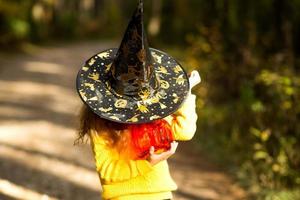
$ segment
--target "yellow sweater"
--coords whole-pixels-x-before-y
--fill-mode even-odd
[[[124,159],[119,151],[109,145],[107,139],[103,136],[108,134],[98,133],[91,133],[91,142],[95,158],[96,166],[101,182],[103,189],[102,196],[103,200],[156,200],[171,199],[172,195],[171,191],[177,190],[177,186],[171,177],[168,166],[167,161],[163,161],[153,166],[146,160],[140,160]],[[165,118],[171,126],[176,140],[184,141],[189,140],[194,136],[196,129],[196,124],[197,116],[195,110],[195,95],[190,95],[180,109],[173,114]],[[109,129],[104,127],[102,132],[109,132]]]

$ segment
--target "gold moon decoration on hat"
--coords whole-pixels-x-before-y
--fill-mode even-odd
[[[167,89],[171,86],[170,85],[167,81],[161,80],[160,83],[161,88],[166,89]]]
[[[127,100],[122,99],[118,99],[120,100],[117,100],[115,104],[114,104],[116,108],[126,108],[127,104]]]

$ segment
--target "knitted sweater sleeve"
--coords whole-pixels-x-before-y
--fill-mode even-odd
[[[185,102],[180,109],[175,112],[175,113],[165,119],[170,123],[175,137],[175,140],[184,141],[191,140],[193,137],[196,131],[197,126],[196,125],[197,118],[196,109],[196,96],[192,94],[186,99],[186,101]]]
[[[151,164],[146,160],[128,160],[122,159],[116,149],[110,147],[106,139],[102,137],[97,134],[91,134],[91,142],[95,158],[96,166],[98,172],[101,179],[107,182],[116,182],[125,181],[135,177],[146,173],[152,169]]]

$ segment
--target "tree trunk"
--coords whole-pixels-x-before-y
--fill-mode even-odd
[[[94,6],[93,15],[95,18],[99,18],[101,13],[101,9],[104,5],[103,4],[103,0],[94,0]]]
[[[274,14],[275,18],[274,20],[275,36],[274,40],[277,41],[277,45],[276,46],[277,50],[281,49],[283,47],[283,43],[282,38],[283,38],[282,25],[283,18],[284,6],[284,2],[281,0],[274,0],[273,3]]]
[[[294,65],[294,57],[293,36],[293,25],[291,21],[291,17],[290,16],[292,11],[291,6],[288,1],[279,0],[275,0],[274,3],[275,24],[276,36],[275,41],[278,41],[279,45],[280,46],[277,46],[278,50],[283,50],[285,53],[287,62],[291,65]]]

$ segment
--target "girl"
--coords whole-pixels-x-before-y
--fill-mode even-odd
[[[99,53],[90,58],[80,70],[77,76],[77,91],[82,100],[86,105],[83,109],[79,134],[81,139],[87,134],[90,138],[91,143],[95,158],[96,168],[100,178],[103,189],[102,196],[104,200],[160,200],[172,198],[172,193],[177,187],[170,175],[167,162],[168,158],[175,153],[178,144],[175,140],[191,140],[196,130],[195,95],[190,94],[191,87],[200,81],[198,74],[193,72],[190,81],[185,71],[177,61],[166,53],[155,49],[149,48],[143,24],[143,1],[140,0],[138,7],[134,13],[128,26],[119,49],[109,49]]]
[[[177,190],[177,187],[170,175],[167,162],[168,158],[175,153],[178,143],[173,141],[169,150],[159,154],[155,153],[154,147],[149,148],[149,156],[145,159],[138,159],[132,143],[132,136],[130,132],[134,126],[142,126],[140,125],[128,125],[110,121],[100,118],[85,106],[82,111],[81,121],[81,125],[79,133],[82,139],[87,133],[90,138],[93,151],[95,156],[96,168],[100,178],[103,189],[102,196],[104,200],[108,199],[115,200],[155,200],[172,199],[171,191]],[[195,110],[195,95],[190,94],[183,106],[178,111],[162,120],[158,120],[158,122],[149,122],[147,126],[154,126],[158,123],[163,124],[165,129],[170,129],[174,135],[176,141],[184,141],[189,140],[193,137],[196,130],[196,124],[197,116]]]

